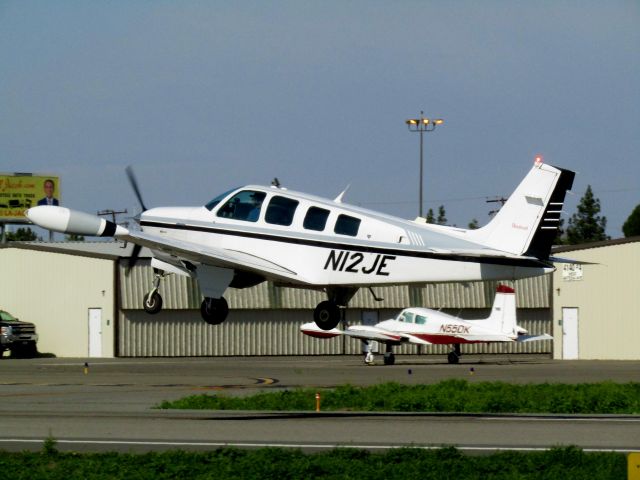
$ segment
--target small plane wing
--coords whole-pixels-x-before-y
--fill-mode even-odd
[[[138,231],[130,231],[125,235],[121,235],[117,237],[156,251],[160,251],[167,254],[176,256],[188,261],[226,268],[238,268],[285,279],[295,278],[298,282],[304,281],[293,271],[260,257],[233,250],[213,247],[180,240],[173,239]]]
[[[554,338],[550,335],[545,333],[546,334],[538,335],[521,335],[515,340],[518,342],[526,342],[544,340],[551,340]]]
[[[406,342],[427,345],[431,343],[411,335],[398,332],[393,332],[379,327],[364,325],[358,325],[350,326],[343,330],[336,328],[327,331],[320,329],[313,321],[300,326],[300,331],[306,335],[318,338],[330,338],[342,335],[348,336],[362,340],[374,340],[383,343],[392,343],[394,344]]]

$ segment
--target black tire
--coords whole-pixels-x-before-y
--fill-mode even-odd
[[[229,311],[228,302],[222,297],[220,298],[205,298],[201,304],[201,316],[205,322],[211,325],[219,325],[227,318]]]
[[[30,344],[17,346],[11,349],[11,358],[34,358],[37,354],[37,348],[35,343],[28,343]]]
[[[384,355],[384,365],[394,365],[395,363],[395,356],[392,352],[389,356]]]
[[[162,308],[163,303],[162,298],[156,290],[151,296],[150,293],[146,294],[143,300],[143,307],[145,311],[149,314],[157,314]]]
[[[453,364],[458,364],[459,362],[459,357],[456,353],[452,351],[453,352],[449,352],[448,357],[448,363]]]
[[[340,309],[337,304],[331,301],[320,302],[314,311],[314,321],[319,328],[326,331],[331,330],[339,324],[341,317]]]

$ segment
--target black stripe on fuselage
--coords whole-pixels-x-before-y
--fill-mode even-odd
[[[331,249],[344,250],[409,257],[477,263],[518,267],[539,268],[550,268],[550,264],[534,259],[521,259],[502,257],[479,257],[461,254],[439,254],[434,252],[416,251],[333,242],[280,236],[255,232],[229,230],[221,228],[150,221],[141,221],[140,225],[144,227],[151,227],[203,232],[215,234],[249,238]]]

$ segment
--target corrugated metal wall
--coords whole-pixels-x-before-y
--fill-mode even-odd
[[[350,308],[372,309],[393,308],[401,309],[410,306],[421,306],[431,308],[490,308],[492,304],[498,282],[472,282],[470,283],[432,284],[424,286],[409,286],[375,287],[374,291],[378,297],[384,298],[384,302],[376,302],[368,289],[360,289],[349,303]],[[324,293],[310,290],[278,287],[266,282],[254,287],[242,290],[228,289],[225,295],[231,309],[313,309],[321,301],[326,299]],[[148,261],[142,261],[127,274],[126,264],[120,265],[121,309],[141,309],[144,295],[151,289],[153,273]],[[164,308],[177,310],[186,309],[199,309],[202,298],[195,281],[187,277],[175,275],[168,275],[163,280],[160,287]],[[550,277],[547,275],[514,282],[517,295],[517,304],[519,308],[549,308],[549,287]]]
[[[151,289],[153,274],[148,261],[143,261],[128,273],[124,262],[120,267],[120,302],[118,356],[190,356],[359,354],[362,348],[361,343],[349,338],[339,338],[324,340],[308,337],[299,332],[299,326],[312,320],[312,311],[325,297],[324,292],[279,287],[267,282],[245,290],[228,289],[225,295],[231,309],[229,317],[221,326],[209,326],[201,320],[199,312],[201,295],[195,282],[187,277],[169,275],[162,281],[160,292],[163,297],[164,308],[158,315],[148,315],[142,309],[143,295]],[[361,289],[350,302],[346,320],[351,324],[361,323],[362,310],[376,310],[380,320],[395,316],[399,310],[408,306],[422,306],[441,309],[464,318],[482,318],[488,316],[494,298],[497,282],[476,282],[463,284],[443,284],[420,286],[399,286],[374,288],[376,295],[385,299],[377,303],[367,289]],[[546,333],[550,332],[549,277],[545,276],[515,282],[519,324],[533,333]],[[490,344],[464,345],[462,353],[551,353],[551,341],[510,345]],[[447,354],[449,346],[428,346],[421,349],[422,353]],[[414,354],[419,352],[418,346],[406,345],[395,349],[399,354]]]
[[[125,310],[120,312],[119,344],[119,356],[197,356],[310,355],[355,354],[361,353],[361,343],[355,339],[340,337],[327,340],[311,338],[299,332],[299,326],[312,320],[312,310],[233,310],[223,324],[216,326],[208,325],[201,320],[198,310],[164,310],[156,315],[149,315],[141,310]],[[514,344],[485,344],[463,345],[462,353],[551,353],[551,341]],[[550,309],[520,309],[518,323],[532,333],[548,333],[550,324]],[[481,318],[489,315],[489,310],[478,310],[474,309],[461,312],[465,318]],[[423,346],[422,353],[444,354],[449,351],[449,346]],[[360,323],[362,309],[348,309],[347,322]],[[399,354],[418,354],[418,346],[405,345],[394,349]],[[379,320],[393,317],[399,310],[379,310]],[[447,311],[454,314],[459,311]]]

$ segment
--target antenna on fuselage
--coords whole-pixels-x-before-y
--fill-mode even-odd
[[[351,185],[352,184],[348,184],[346,187],[334,200],[335,203],[342,203],[343,198],[349,189]]]

